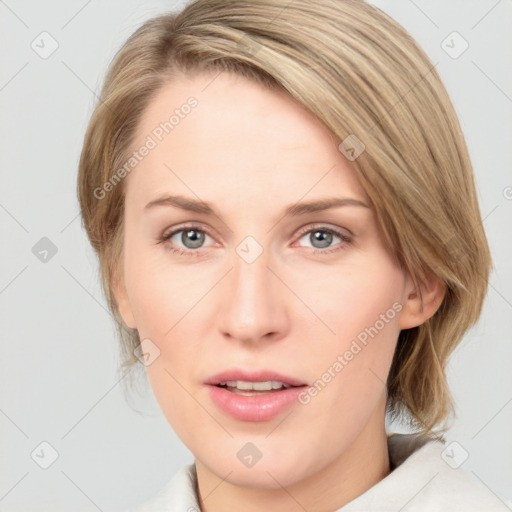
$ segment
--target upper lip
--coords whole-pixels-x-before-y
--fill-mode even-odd
[[[210,385],[217,385],[221,382],[232,381],[261,382],[272,381],[282,382],[291,386],[303,386],[307,384],[297,379],[272,370],[268,370],[248,371],[240,369],[228,369],[212,376],[205,381],[205,384]]]

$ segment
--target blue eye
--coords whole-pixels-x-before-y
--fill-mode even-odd
[[[315,253],[329,253],[339,249],[339,247],[332,247],[332,243],[337,239],[342,243],[350,243],[352,239],[340,232],[331,228],[325,226],[321,226],[313,229],[309,229],[308,231],[304,232],[299,240],[306,238],[310,243]]]
[[[171,240],[177,235],[181,234],[178,239],[184,247],[172,247],[168,248],[173,252],[179,253],[181,254],[189,252],[197,252],[196,249],[200,249],[209,235],[204,231],[195,226],[187,227],[175,230],[163,236],[162,241],[170,241],[175,246],[178,242]]]

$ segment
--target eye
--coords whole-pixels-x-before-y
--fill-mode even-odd
[[[161,242],[170,242],[169,249],[173,252],[181,254],[195,252],[199,249],[203,248],[206,239],[211,237],[203,230],[197,226],[191,225],[193,226],[185,226],[174,230],[162,236]]]
[[[338,247],[339,243],[349,244],[352,241],[350,237],[338,230],[324,226],[319,226],[312,229],[309,229],[303,233],[299,241],[304,239],[311,244],[310,247],[312,247],[315,253],[327,253],[341,250],[344,246]],[[339,242],[333,247],[332,243],[337,241]]]

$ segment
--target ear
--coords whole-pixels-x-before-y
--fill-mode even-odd
[[[408,275],[406,283],[402,311],[400,317],[400,329],[407,329],[419,326],[433,316],[440,306],[446,293],[446,284],[432,273],[415,284],[412,279]]]
[[[117,273],[113,278],[112,288],[116,301],[119,313],[121,316],[125,324],[132,329],[136,329],[136,324],[131,307],[125,285],[123,276],[122,276]]]

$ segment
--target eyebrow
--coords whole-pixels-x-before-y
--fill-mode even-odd
[[[360,200],[353,198],[347,198],[329,197],[307,202],[298,202],[287,207],[284,212],[284,216],[290,215],[296,216],[323,211],[334,207],[351,206],[370,208],[367,204]],[[174,206],[192,212],[217,216],[216,212],[209,203],[179,195],[168,195],[151,201],[144,207],[145,211],[158,206]]]

